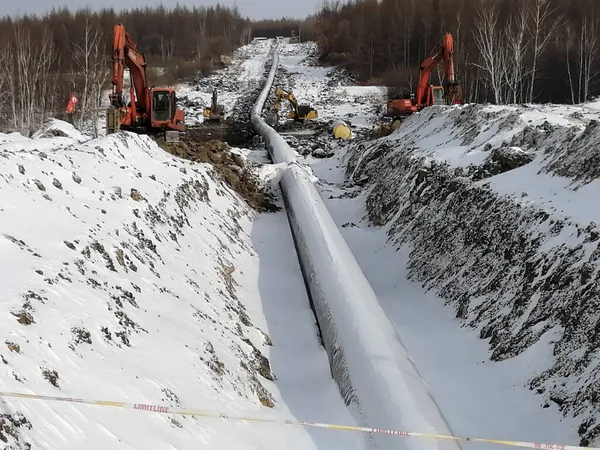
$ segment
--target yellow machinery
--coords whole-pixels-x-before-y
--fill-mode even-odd
[[[203,116],[210,122],[221,122],[224,116],[224,106],[218,104],[217,91],[213,88],[211,107],[206,107],[203,111]]]
[[[285,99],[289,101],[292,107],[292,111],[289,111],[288,118],[292,119],[298,122],[302,122],[306,120],[314,119],[318,117],[317,111],[307,104],[299,105],[295,97],[292,93],[287,92],[278,87],[275,94],[276,98],[274,108],[277,112],[279,111],[281,99]]]

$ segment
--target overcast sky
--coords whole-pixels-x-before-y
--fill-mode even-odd
[[[233,5],[237,3],[242,15],[255,19],[264,18],[278,18],[283,16],[292,17],[304,17],[315,12],[317,5],[322,2],[318,0],[198,0],[98,0],[92,1],[88,0],[1,0],[0,15],[20,15],[28,13],[42,14],[54,6],[66,6],[73,8],[88,6],[98,8],[105,6],[117,9],[141,6],[156,6],[162,3],[166,7],[174,6],[178,3],[187,6],[215,5],[219,3],[223,5]]]

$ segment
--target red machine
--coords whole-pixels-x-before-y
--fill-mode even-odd
[[[420,66],[419,83],[416,94],[388,100],[386,115],[392,117],[405,117],[428,106],[437,105],[441,105],[460,104],[460,85],[455,79],[453,56],[453,39],[451,33],[446,33],[442,39],[428,57],[423,60]],[[431,73],[440,61],[443,61],[445,70],[445,78],[444,87],[440,86],[434,86],[430,84]]]
[[[185,129],[183,111],[176,107],[176,95],[173,88],[164,88],[148,87],[146,73],[146,63],[143,55],[122,24],[114,26],[113,53],[113,71],[112,80],[113,90],[110,96],[111,105],[107,112],[107,133],[113,133],[121,129],[141,133],[166,131],[166,136],[177,134]],[[123,87],[125,66],[129,69],[131,80],[130,97],[131,101],[126,106],[123,97]]]

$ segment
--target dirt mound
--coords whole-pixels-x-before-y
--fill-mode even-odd
[[[251,207],[258,211],[266,211],[273,212],[281,209],[275,205],[273,196],[262,184],[241,156],[232,152],[229,146],[224,142],[217,140],[212,140],[205,142],[198,141],[187,137],[182,137],[180,141],[175,143],[165,142],[160,142],[161,148],[174,155],[194,162],[207,163],[213,166],[217,175],[223,180],[235,191],[246,200]]]

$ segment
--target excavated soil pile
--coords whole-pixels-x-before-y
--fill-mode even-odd
[[[241,156],[231,152],[230,148],[226,143],[216,140],[205,142],[200,142],[188,137],[182,137],[180,142],[174,143],[161,142],[161,146],[168,152],[174,155],[194,162],[207,163],[213,166],[217,175],[223,180],[235,191],[246,200],[249,205],[256,210],[262,212],[266,211],[271,212],[278,211],[279,207],[275,205],[273,196],[260,182]]]

